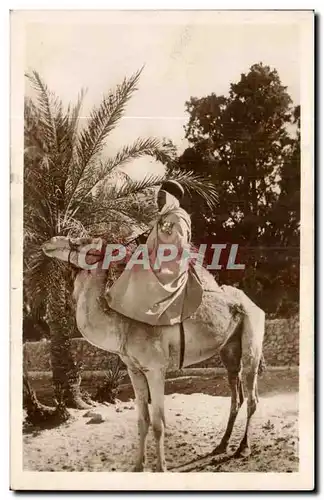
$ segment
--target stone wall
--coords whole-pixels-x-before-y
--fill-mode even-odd
[[[274,366],[295,366],[299,365],[299,320],[298,316],[293,318],[285,319],[275,319],[266,322],[266,329],[263,352],[267,364]]]
[[[298,318],[270,320],[266,321],[266,330],[263,350],[266,364],[272,366],[295,366],[299,364],[299,322]],[[89,371],[96,370],[105,370],[115,362],[117,357],[93,346],[82,338],[76,338],[72,340],[73,350],[77,361],[81,361],[83,365],[83,369]],[[51,371],[50,356],[50,342],[46,341],[28,342],[24,344],[24,355],[28,371]],[[196,365],[198,367],[218,367],[223,366],[218,354],[208,360]]]

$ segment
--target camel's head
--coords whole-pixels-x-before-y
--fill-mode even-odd
[[[49,257],[53,258],[57,258],[60,260],[68,260],[64,257],[68,255],[70,248],[69,241],[68,237],[60,236],[53,237],[42,245],[42,249],[45,254]]]
[[[103,249],[103,240],[100,238],[92,239],[94,238],[84,238],[70,239],[64,236],[57,236],[53,237],[42,245],[42,250],[48,257],[55,258],[63,261],[68,262],[81,269],[87,269],[87,266],[91,265],[100,260]]]

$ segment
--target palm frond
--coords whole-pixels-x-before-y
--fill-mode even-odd
[[[33,235],[33,239],[38,238],[40,244],[47,239],[50,239],[55,233],[54,229],[47,218],[43,216],[37,211],[31,211],[25,215],[24,220],[24,231],[28,232],[29,236]]]
[[[44,143],[39,125],[40,120],[39,113],[37,108],[30,97],[25,97],[24,104],[24,151],[25,155],[28,154],[29,158],[36,158],[47,152],[46,146]]]
[[[46,145],[43,149],[50,159],[51,173],[55,187],[55,195],[60,208],[63,209],[67,180],[70,170],[71,163],[74,163],[73,158],[76,148],[76,139],[79,115],[84,95],[83,89],[78,98],[76,106],[69,105],[66,111],[63,107],[63,102],[53,93],[49,89],[35,70],[31,75],[27,75],[37,93],[37,98],[38,106],[35,113],[35,106],[26,100],[26,119],[30,117],[34,118],[34,127],[41,132],[42,141]],[[27,133],[27,140],[31,134]],[[42,151],[41,149],[38,151],[41,156]]]
[[[57,223],[57,192],[53,177],[48,169],[50,169],[49,162],[46,156],[44,156],[41,161],[33,162],[29,165],[29,161],[25,160],[24,177],[24,196],[25,214],[33,213],[34,214],[39,213],[39,216],[47,219],[48,225],[54,227]]]
[[[38,307],[46,298],[46,290],[48,286],[48,273],[50,260],[45,256],[40,248],[35,246],[33,250],[29,255],[29,259],[25,259],[24,274],[24,286],[28,291],[28,295],[33,297],[33,309]]]
[[[61,136],[65,138],[65,148],[62,148],[61,155],[63,160],[64,178],[64,196],[65,200],[69,193],[69,179],[74,166],[77,161],[76,154],[77,146],[78,142],[77,137],[79,122],[80,113],[86,91],[82,88],[75,106],[69,105],[66,115],[66,120],[62,128],[63,135]]]
[[[80,220],[70,217],[67,220],[61,213],[59,220],[59,225],[62,229],[61,234],[67,235],[69,237],[86,237],[91,236],[89,232],[85,227],[81,220]]]
[[[79,203],[92,193],[95,188],[109,177],[113,171],[136,159],[146,156],[154,157],[155,159],[159,160],[163,157],[164,159],[168,157],[169,146],[164,147],[160,140],[153,138],[147,138],[145,139],[137,139],[132,145],[123,147],[114,157],[110,158],[104,162],[100,162],[97,168],[89,171],[84,177],[83,182],[79,187],[75,194]],[[77,214],[78,208],[76,205],[73,212],[73,215]]]
[[[137,90],[137,86],[142,69],[140,69],[129,78],[125,78],[123,82],[105,96],[99,106],[93,109],[91,113],[88,125],[82,130],[77,148],[77,163],[74,167],[74,171],[70,173],[70,177],[68,185],[68,202],[70,203],[77,189],[85,170],[93,158],[102,151],[104,145],[104,141],[109,134],[115,127],[125,111],[125,107],[132,95]]]
[[[78,97],[76,105],[72,107],[70,105],[68,109],[69,121],[70,129],[72,133],[72,138],[74,138],[75,137],[77,133],[80,114],[81,109],[86,92],[86,90],[82,88]]]
[[[57,153],[53,170],[54,181],[61,193],[60,200],[60,206],[63,210],[65,202],[65,195],[66,185],[72,161],[75,148],[74,130],[71,128],[70,117],[68,113],[63,113],[59,112],[55,117],[57,133]]]
[[[184,172],[180,170],[173,170],[171,175],[166,175],[165,179],[171,178],[177,181],[182,185],[189,196],[190,196],[194,193],[198,194],[206,204],[211,211],[217,206],[218,201],[218,197],[217,188],[215,184],[207,178],[191,171]]]
[[[132,228],[136,227],[146,231],[149,225],[148,223],[152,221],[152,217],[155,216],[154,211],[150,211],[150,214],[143,214],[143,211],[137,211],[132,213],[128,208],[123,209],[117,208],[119,209],[111,209],[109,212],[109,216],[115,213],[120,219],[120,220],[126,223],[128,228]]]
[[[130,216],[127,212],[115,209],[111,209],[105,213],[105,217],[100,221],[98,218],[98,221],[87,228],[88,230],[88,235],[100,235],[100,228],[105,227],[105,232],[107,238],[107,235],[110,243],[112,240],[109,236],[109,229],[112,225],[118,228],[118,237],[123,233],[125,237],[131,233],[134,226],[138,225],[138,221]],[[113,231],[114,233],[117,231]]]
[[[151,188],[157,187],[163,182],[164,176],[156,174],[150,174],[139,180],[129,179],[118,185],[117,184],[113,185],[108,189],[106,191],[106,196],[114,206],[118,202],[125,201],[125,200],[138,195],[142,193]]]
[[[131,145],[123,147],[114,157],[109,159],[103,166],[103,172],[105,169],[109,172],[118,167],[123,166],[131,161],[145,156],[149,156],[164,164],[173,162],[171,148],[169,144],[164,144],[160,139],[152,137],[147,138],[139,138]]]
[[[120,183],[113,182],[109,185],[105,184],[101,185],[91,199],[91,203],[86,203],[85,199],[81,205],[77,207],[78,214],[82,213],[82,220],[86,228],[87,227],[95,223],[107,220],[108,215],[111,210],[118,208],[118,210],[127,210],[128,205],[134,201],[138,195],[146,193],[148,189],[158,186],[162,181],[163,177],[160,175],[151,175],[146,176],[143,180],[136,181],[128,178],[120,179]]]
[[[50,93],[50,92],[46,84],[45,84],[37,71],[33,71],[32,74],[25,74],[31,83],[36,92],[37,96],[39,116],[43,131],[43,136],[48,148],[56,150],[57,144],[57,137],[55,123],[52,109],[54,105],[58,103],[58,102],[54,95]]]
[[[119,208],[110,207],[108,210],[96,213],[95,221],[87,227],[88,234],[92,236],[94,233],[98,236],[98,228],[113,224],[113,223],[117,225],[120,233],[126,233],[127,237],[131,231],[133,232],[134,227],[141,228],[142,230],[147,229],[149,221],[152,219],[152,211],[148,214],[143,214],[143,211],[137,210],[132,211],[127,207]]]
[[[190,197],[193,193],[198,194],[211,210],[216,207],[218,200],[218,194],[215,184],[205,177],[193,172],[186,172],[174,170],[172,173],[172,180],[177,180],[182,186]],[[150,188],[153,188],[158,186],[165,180],[171,177],[167,175],[161,175],[151,174],[138,181],[130,179],[121,185],[116,185],[105,191],[107,197],[115,207],[120,203],[125,202],[129,197],[137,195],[144,192]]]

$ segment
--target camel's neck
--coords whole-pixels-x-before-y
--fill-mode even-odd
[[[81,271],[78,275],[75,281],[74,296],[77,303],[76,318],[78,327],[83,336],[91,343],[101,348],[111,352],[120,353],[123,335],[125,335],[125,330],[122,317],[119,318],[117,314],[112,311],[108,313],[104,311],[100,304],[98,299],[102,296],[105,288],[106,278],[106,273],[103,271],[90,272],[86,271]]]

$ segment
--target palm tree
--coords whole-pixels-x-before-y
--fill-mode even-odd
[[[63,388],[66,403],[70,406],[80,408],[86,407],[80,389],[80,378],[71,348],[70,332],[73,327],[72,322],[71,288],[72,282],[69,270],[63,263],[45,257],[41,250],[42,243],[55,235],[84,236],[110,235],[110,238],[122,238],[121,227],[126,234],[135,226],[146,222],[147,211],[134,210],[137,197],[162,182],[163,177],[155,175],[147,176],[141,181],[135,181],[121,171],[121,167],[135,159],[148,155],[166,164],[170,162],[169,147],[155,138],[137,139],[133,144],[125,146],[113,157],[105,158],[103,152],[105,141],[122,117],[127,103],[136,89],[141,73],[142,69],[105,94],[100,105],[93,109],[85,126],[79,127],[79,116],[84,94],[82,90],[76,104],[65,109],[60,99],[50,91],[36,70],[27,76],[35,93],[35,98],[25,98],[24,210],[24,285],[35,309],[41,304],[46,304],[46,317],[51,337],[51,358],[54,386],[61,396]],[[178,178],[189,191],[196,190],[212,205],[216,196],[214,187],[203,179],[191,173],[181,174],[173,173],[173,178]]]

